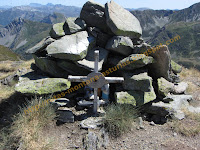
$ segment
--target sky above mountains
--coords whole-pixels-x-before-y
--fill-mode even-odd
[[[116,0],[114,1],[126,8],[136,8],[147,7],[153,9],[181,9],[186,8],[196,3],[200,2],[200,0]],[[60,4],[68,6],[75,6],[82,7],[83,5],[87,0],[16,0],[10,0],[6,1],[4,0],[0,0],[0,6],[6,6],[4,5],[13,6],[28,5],[31,3],[39,3],[44,5],[45,4],[49,3],[56,4]],[[97,2],[103,4],[104,4],[109,0],[94,0]]]

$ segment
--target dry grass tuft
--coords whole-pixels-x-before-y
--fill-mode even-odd
[[[137,111],[132,105],[120,104],[112,104],[108,106],[107,106],[105,110],[106,110],[106,115],[104,119],[104,125],[108,133],[113,137],[118,137],[125,133],[131,129],[133,125],[133,123],[138,116]]]
[[[184,120],[178,121],[174,121],[171,123],[171,127],[173,130],[174,131],[181,134],[185,136],[191,137],[194,136],[199,135],[200,131],[200,113],[192,113],[185,110],[184,110],[186,117]]]
[[[38,111],[33,111],[32,113],[26,114],[23,112],[28,108],[34,106],[39,105],[42,103],[42,99],[38,99],[36,98],[29,102],[28,102],[27,106],[21,109],[20,113],[15,116],[13,120],[14,120],[10,130],[10,136],[8,141],[14,141],[10,139],[15,139],[15,140],[19,147],[20,143],[22,149],[35,150],[39,150],[52,149],[53,144],[53,138],[51,137],[46,136],[43,134],[43,130],[47,127],[52,124],[54,119],[56,115],[55,111],[52,106],[48,103],[42,107],[40,107]],[[8,147],[5,149],[9,149],[11,145],[7,144],[3,147]]]

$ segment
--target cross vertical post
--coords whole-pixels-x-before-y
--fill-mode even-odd
[[[94,96],[93,107],[93,111],[96,117],[97,114],[98,106],[98,95],[97,97],[98,88],[94,88]],[[94,70],[95,73],[98,73],[98,68],[99,56],[99,52],[97,49],[95,52],[94,58],[95,56]]]

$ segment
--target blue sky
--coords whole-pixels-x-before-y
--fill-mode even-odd
[[[200,2],[200,0],[115,0],[115,2],[126,8],[137,8],[146,7],[154,9],[181,9],[186,8],[190,6],[195,3]],[[82,5],[88,0],[0,0],[0,6],[8,5],[12,6],[27,5],[30,3],[36,3],[45,4],[50,3],[57,4],[61,4],[69,6],[75,6],[82,7]],[[94,0],[97,2],[103,4],[107,2],[109,0]]]

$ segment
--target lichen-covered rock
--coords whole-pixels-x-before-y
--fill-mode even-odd
[[[39,53],[46,50],[44,49],[50,44],[56,40],[54,39],[49,36],[45,38],[33,47],[27,50],[26,53],[34,54],[35,53]]]
[[[182,66],[181,66],[172,60],[171,61],[171,65],[173,73],[178,74],[176,73],[181,73],[182,69]]]
[[[90,43],[94,42],[94,39],[90,41],[88,34],[86,31],[82,31],[75,34],[69,35],[67,35],[47,46],[46,50],[47,50],[48,55],[49,55],[56,58],[63,59],[71,60],[75,61],[80,60],[86,57],[88,49],[89,49]]]
[[[80,67],[82,67],[90,71],[93,71],[94,69],[94,52],[95,50],[99,50],[99,57],[98,70],[101,71],[104,63],[106,63],[108,55],[109,52],[106,50],[102,48],[93,48],[95,49],[88,50],[87,56],[82,60],[77,61],[76,64]]]
[[[62,69],[58,66],[56,61],[51,59],[48,57],[39,57],[35,55],[33,55],[34,60],[35,58],[35,63],[38,68],[44,72],[54,77],[62,77],[67,78],[68,76],[68,72]]]
[[[59,78],[43,78],[35,80],[31,80],[26,78],[25,79],[21,78],[19,83],[15,86],[15,90],[23,94],[32,95],[39,95],[50,94],[58,92],[61,92],[66,90],[70,88],[71,84],[67,79]]]
[[[64,26],[64,22],[60,23],[54,24],[49,34],[50,34],[51,37],[55,39],[59,38],[65,35],[65,32],[63,26]]]
[[[71,17],[67,18],[65,22],[63,27],[64,29],[65,34],[68,35],[81,31],[86,29],[86,25],[85,21],[79,18],[78,18]]]
[[[114,36],[114,37],[110,39],[107,43],[106,48],[107,49],[114,52],[127,56],[131,54],[133,49],[131,48],[133,48],[133,44],[131,39],[129,37],[119,36]]]
[[[84,5],[82,9],[80,14],[80,18],[84,20],[88,26],[92,27],[96,27],[100,29],[102,31],[106,33],[108,32],[111,33],[110,29],[109,28],[106,23],[105,12],[105,7],[93,1],[87,1]]]
[[[119,62],[118,63],[117,65],[121,65],[124,67],[121,69],[126,70],[132,70],[143,67],[149,64],[152,64],[154,61],[153,57],[149,56],[145,56],[144,54],[133,54],[125,58]]]
[[[133,50],[133,52],[131,53],[136,54],[142,54],[146,52],[150,49],[152,48],[151,45],[148,44],[143,42],[142,44],[138,45],[134,45]]]
[[[148,76],[146,72],[137,74],[133,73],[124,73],[124,81],[123,86],[125,90],[137,90],[146,92],[150,92],[152,88],[152,78]]]
[[[115,92],[115,98],[117,102],[117,103],[124,104],[131,104],[135,106],[140,106],[152,101],[156,99],[156,95],[154,91],[153,87],[152,87],[150,92],[136,91],[119,92]]]
[[[139,38],[142,34],[142,29],[140,25],[140,23],[136,17],[127,10],[126,10],[117,4],[113,1],[107,3],[105,8],[106,20],[107,24],[115,35],[123,36],[127,36],[133,38]]]
[[[168,95],[168,93],[173,93],[174,91],[174,84],[168,81],[164,78],[160,78],[156,81],[158,81],[158,93],[162,96],[164,97]]]

